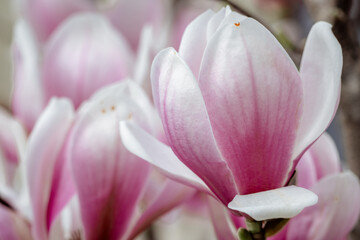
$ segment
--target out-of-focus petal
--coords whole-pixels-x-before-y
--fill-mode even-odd
[[[196,190],[180,183],[175,182],[171,180],[167,179],[164,183],[161,183],[156,186],[155,187],[159,188],[159,185],[163,187],[161,190],[153,200],[145,206],[146,210],[142,212],[140,217],[137,221],[130,235],[129,239],[133,239],[136,235],[143,231],[150,226],[153,221],[158,217],[162,215],[171,209],[179,205],[191,197],[195,194]],[[142,203],[140,201],[140,206]],[[151,193],[154,194],[154,192]]]
[[[45,50],[43,70],[43,81],[46,100],[54,96],[65,96],[70,98],[74,103],[75,107],[77,107],[100,87],[123,79],[132,73],[133,55],[129,47],[126,42],[104,17],[100,15],[87,13],[83,14],[75,15],[65,21],[52,36]]]
[[[0,239],[9,240],[30,240],[32,239],[31,234],[29,223],[26,222],[22,217],[12,210],[0,205]]]
[[[218,240],[236,240],[237,238],[236,234],[236,230],[234,226],[231,222],[228,209],[226,208],[216,200],[210,197],[207,197],[207,201],[210,214],[213,224],[216,235]]]
[[[79,11],[91,10],[91,5],[89,1],[85,0],[79,0],[75,1],[71,0],[50,0],[52,1],[44,0],[25,0],[23,7],[25,13],[34,27],[36,32],[37,38],[43,42],[45,42],[51,34],[58,26],[61,22],[69,16]]]
[[[331,175],[324,178],[314,185],[311,190],[318,195],[319,199],[318,204],[304,210],[301,214],[290,221],[287,234],[287,239],[294,240],[314,240],[337,239],[345,239],[347,235],[355,225],[360,213],[360,188],[359,181],[353,173],[349,172]]]
[[[340,95],[340,84],[342,68],[342,53],[340,44],[332,33],[330,24],[323,22],[318,22],[312,28],[309,34],[305,47],[300,68],[300,74],[303,85],[304,92],[303,111],[302,118],[299,127],[293,158],[297,157],[302,152],[322,134],[328,126],[333,118],[337,109]]]
[[[240,194],[246,194],[285,186],[291,166],[291,157],[296,135],[296,129],[301,115],[302,101],[302,88],[300,78],[296,68],[287,54],[272,34],[256,21],[250,18],[240,20],[226,24],[219,30],[215,34],[209,42],[205,51],[200,73],[199,82],[203,95],[216,141],[235,178]]]
[[[134,121],[145,123],[144,115],[136,104],[127,97],[123,86],[128,83],[123,82],[102,89],[80,108],[70,137],[69,148],[75,182],[80,203],[81,213],[86,239],[117,239],[125,235],[147,178],[150,165],[126,150],[120,139],[118,121],[130,118]]]
[[[67,135],[69,127],[71,126],[74,116],[73,107],[70,101],[66,99],[52,99],[47,107],[44,111],[35,125],[33,131],[29,137],[26,155],[25,156],[31,203],[34,217],[32,230],[34,238],[41,240],[42,239],[47,239],[47,211],[50,194],[52,190],[52,180],[55,173],[58,169],[54,169],[57,161],[65,161],[62,158],[63,145]]]
[[[225,205],[232,200],[233,196],[237,194],[237,190],[231,173],[226,163],[219,152],[214,138],[205,106],[198,84],[191,71],[183,60],[179,56],[174,49],[169,48],[160,52],[154,60],[151,74],[154,100],[160,113],[164,128],[165,133],[171,147],[180,160],[201,178]]]
[[[14,85],[12,95],[12,109],[16,117],[22,121],[26,128],[30,131],[44,107],[43,92],[41,84],[40,75],[38,48],[35,38],[31,29],[27,22],[21,18],[16,24],[14,32],[13,54],[14,68]]]
[[[124,144],[129,151],[164,171],[164,173],[171,178],[187,185],[192,186],[200,190],[210,194],[210,191],[204,182],[177,158],[171,148],[167,146],[140,128],[133,124],[125,121],[121,121],[120,124],[120,134],[122,138]]]
[[[23,156],[25,148],[26,135],[25,130],[21,124],[15,119],[4,109],[0,106],[0,160],[5,168],[3,173],[0,173],[5,175],[5,181],[7,185],[13,187],[14,174]]]
[[[228,207],[233,210],[237,211],[258,221],[280,218],[292,218],[298,214],[306,207],[312,206],[317,203],[318,197],[312,192],[306,189],[294,186],[289,186],[271,190],[245,195],[238,195],[229,203]]]
[[[312,156],[313,155],[309,152],[312,150],[307,150],[304,154],[297,165],[296,170],[296,185],[305,188],[310,189],[317,181],[317,170],[314,163]]]

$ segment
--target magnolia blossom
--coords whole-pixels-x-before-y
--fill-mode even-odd
[[[135,61],[135,55],[129,45],[120,32],[116,30],[106,18],[97,14],[85,13],[72,16],[61,24],[52,35],[44,48],[37,42],[31,27],[24,19],[19,20],[16,26],[13,46],[14,52],[14,85],[12,97],[12,108],[16,117],[20,119],[30,132],[35,122],[51,97],[67,97],[71,99],[76,108],[99,88],[108,84],[123,80],[127,77],[133,77],[140,85],[150,78],[146,76],[150,67],[149,54],[151,47],[152,30],[150,27],[144,28],[138,53]]]
[[[307,199],[299,192],[294,202],[287,198],[290,207],[270,208],[274,195],[282,195],[283,191],[293,193],[293,187],[282,190],[272,190],[286,186],[299,160],[305,151],[325,130],[330,123],[338,106],[342,57],[340,45],[332,33],[330,25],[323,22],[315,23],[308,36],[299,72],[285,51],[270,32],[255,20],[223,8],[220,12],[207,11],[192,22],[186,29],[178,52],[171,48],[162,50],[153,61],[151,76],[154,100],[162,121],[169,146],[159,143],[133,124],[121,122],[121,131],[124,142],[129,150],[168,172],[172,177],[197,187],[212,194],[226,206],[238,195],[246,195],[271,190],[270,195],[265,195],[263,204],[270,204],[268,218],[291,217],[299,213],[303,207],[314,204],[317,200],[310,193]],[[231,206],[234,210],[258,220],[264,220],[263,210],[252,205],[249,199],[250,208],[238,210],[237,206]],[[282,206],[287,203],[279,201]]]
[[[127,81],[106,87],[98,91],[75,112],[71,103],[68,99],[52,99],[40,117],[29,137],[26,159],[31,204],[33,212],[32,227],[34,239],[49,239],[57,229],[67,229],[58,222],[59,218],[75,197],[78,202],[78,207],[70,211],[75,216],[79,210],[80,224],[76,224],[77,228],[68,229],[67,235],[75,233],[79,234],[87,239],[124,239],[133,238],[147,227],[154,219],[177,205],[194,194],[194,190],[156,174],[151,166],[125,149],[118,133],[118,121],[128,119],[137,123],[155,135],[161,135],[156,124],[156,116],[148,99],[141,89],[131,81]]]

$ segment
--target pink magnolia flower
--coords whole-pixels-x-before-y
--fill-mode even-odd
[[[33,212],[32,231],[35,239],[48,239],[55,228],[64,227],[56,224],[65,208],[69,205],[72,198],[78,198],[78,206],[80,213],[80,229],[73,229],[69,230],[84,235],[86,239],[125,239],[132,238],[145,229],[154,219],[177,205],[194,194],[194,190],[155,174],[152,167],[125,149],[118,133],[118,122],[122,119],[130,119],[154,134],[159,134],[152,106],[143,91],[132,81],[128,80],[99,90],[75,112],[71,103],[68,99],[52,99],[36,124],[29,138],[26,158],[31,204]],[[154,192],[154,183],[159,187]]]
[[[300,158],[305,151],[324,131],[332,120],[338,106],[342,60],[341,48],[331,31],[331,26],[323,21],[315,24],[309,34],[305,48],[299,72],[285,51],[270,32],[255,20],[241,15],[225,8],[218,12],[207,11],[192,22],[185,31],[178,53],[172,48],[162,50],[155,59],[152,66],[152,83],[154,100],[161,117],[168,142],[171,148],[155,141],[133,125],[122,123],[121,128],[124,141],[129,150],[171,173],[176,178],[198,187],[203,183],[201,189],[208,190],[226,206],[238,195],[251,194],[283,187],[287,184]],[[290,215],[299,214],[299,208]],[[278,189],[270,193],[279,194]],[[270,214],[269,218],[276,217]],[[293,191],[291,186],[289,193]]]

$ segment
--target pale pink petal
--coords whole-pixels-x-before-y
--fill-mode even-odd
[[[185,201],[191,197],[196,193],[196,190],[194,189],[168,179],[166,179],[165,182],[157,184],[157,188],[161,187],[162,189],[148,205],[149,206],[145,206],[146,210],[142,212],[140,217],[131,232],[129,239],[133,239],[136,235],[143,231],[148,227],[149,227],[154,220]],[[141,205],[146,204],[142,198]]]
[[[177,158],[171,148],[167,146],[137,126],[123,120],[120,124],[120,133],[123,143],[129,151],[164,171],[165,174],[170,178],[185,184],[193,187],[199,190],[210,194],[211,192],[203,181],[186,166]]]
[[[23,7],[25,14],[30,20],[31,24],[34,26],[38,39],[45,42],[51,34],[58,26],[62,21],[72,14],[78,12],[92,9],[90,2],[85,0],[76,1],[70,0],[25,0]]]
[[[318,197],[312,192],[306,189],[295,186],[289,186],[275,189],[246,195],[238,195],[227,205],[231,209],[237,211],[244,215],[252,218],[257,221],[281,218],[292,218],[298,214],[306,207],[312,206],[317,203]]]
[[[133,55],[125,40],[118,33],[105,18],[100,15],[87,13],[83,14],[75,15],[65,21],[52,36],[45,50],[43,70],[43,82],[46,99],[50,99],[53,96],[65,96],[70,98],[74,103],[75,107],[77,107],[100,87],[121,80],[132,73]]]
[[[24,153],[25,146],[26,136],[25,130],[21,124],[15,119],[4,109],[0,106],[0,160],[5,168],[4,173],[7,186],[13,186],[14,175],[17,168],[18,167]]]
[[[310,189],[317,181],[317,170],[311,153],[310,151],[312,150],[307,150],[304,154],[297,165],[296,170],[296,185],[305,188]]]
[[[33,131],[29,137],[26,155],[25,158],[32,210],[33,210],[33,236],[37,239],[47,239],[47,211],[48,203],[52,187],[52,180],[54,175],[54,171],[58,171],[55,167],[57,161],[60,161],[62,148],[65,139],[73,120],[74,114],[72,104],[66,99],[52,99],[47,107],[44,111],[35,125]]]
[[[296,146],[293,155],[293,159],[300,154],[322,134],[331,122],[337,109],[340,95],[340,84],[342,68],[342,54],[341,47],[331,30],[331,25],[324,22],[317,22],[312,28],[309,34],[305,47],[300,68],[300,74],[303,85],[304,93],[303,114],[299,127]]]
[[[31,130],[37,119],[44,107],[43,92],[41,84],[38,47],[34,36],[32,30],[26,20],[20,19],[16,24],[14,32],[13,52],[14,70],[14,84],[12,94],[12,109],[16,117],[21,120],[29,132]]]
[[[251,18],[247,18],[239,22],[228,23],[218,30],[210,41],[205,51],[201,69],[199,82],[203,95],[216,141],[234,176],[241,195],[280,187],[286,184],[291,164],[291,157],[296,135],[296,130],[301,114],[302,92],[300,79],[296,68],[284,50],[274,37],[262,25]]]
[[[218,240],[234,240],[238,239],[236,235],[236,231],[235,227],[231,222],[230,217],[230,213],[227,208],[226,208],[216,200],[210,197],[207,197],[207,200],[209,211],[216,235]]]
[[[0,239],[9,240],[30,240],[32,239],[31,235],[30,226],[28,222],[18,214],[14,211],[2,205],[0,205]]]
[[[207,29],[208,23],[215,13],[210,9],[199,16],[188,25],[184,32],[179,49],[179,54],[181,57],[187,64],[193,73],[196,79],[198,76],[201,62],[202,58],[207,42]]]
[[[318,204],[305,210],[304,212],[290,221],[287,235],[287,239],[294,240],[314,240],[337,239],[346,239],[347,235],[355,225],[359,216],[360,210],[360,187],[358,178],[352,172],[344,172],[346,173],[330,175],[326,177],[313,186],[312,190],[318,195],[319,199]],[[301,230],[298,228],[304,226]]]
[[[174,49],[169,48],[160,52],[154,60],[151,75],[154,100],[161,116],[165,133],[171,147],[180,160],[202,179],[222,202],[226,205],[236,195],[237,191],[232,175],[226,163],[219,152],[215,142],[203,99],[198,84],[191,71],[186,64],[178,55]]]
[[[127,83],[123,82],[103,89],[81,107],[71,134],[69,148],[73,172],[80,204],[81,213],[86,239],[117,239],[125,234],[146,181],[150,165],[129,152],[123,145],[119,136],[118,121],[129,118],[137,122],[143,122],[144,116],[135,102],[128,98],[123,90]]]
[[[316,168],[317,180],[319,180],[324,177],[331,174],[340,173],[341,169],[340,158],[336,145],[330,135],[325,132],[312,146],[309,150]]]

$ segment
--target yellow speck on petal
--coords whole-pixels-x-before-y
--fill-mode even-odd
[[[241,26],[240,25],[240,22],[238,22],[233,24],[237,27]]]
[[[115,105],[111,106],[111,110],[113,111],[117,108],[114,106]]]
[[[128,118],[129,119],[133,118],[132,117],[132,113],[129,113]]]
[[[104,108],[100,111],[103,113],[106,113],[106,110]]]

